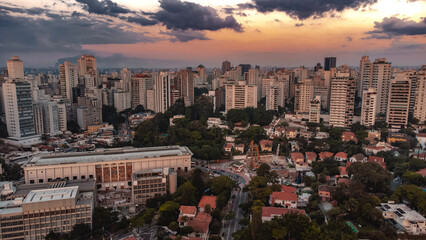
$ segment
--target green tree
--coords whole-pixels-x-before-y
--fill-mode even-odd
[[[364,184],[369,192],[377,193],[380,192],[386,192],[388,186],[392,179],[392,176],[390,172],[382,168],[379,164],[367,162],[368,163],[354,163],[350,165],[347,169],[348,174],[355,180],[357,180]]]
[[[168,226],[169,229],[173,231],[178,231],[179,230],[179,226],[177,222],[171,222]]]
[[[171,222],[176,221],[178,213],[179,205],[177,202],[172,201],[168,201],[166,202],[160,206],[159,210],[160,216],[158,222],[158,224],[164,226],[168,226]]]
[[[87,224],[78,224],[74,225],[73,229],[70,234],[70,239],[79,239],[85,237],[89,237],[89,236],[91,232],[90,226]]]
[[[420,188],[414,185],[402,185],[395,190],[391,197],[391,199],[396,200],[394,201],[399,202],[406,201],[410,207],[415,209],[419,211],[422,215],[426,214],[426,192],[425,192]]]

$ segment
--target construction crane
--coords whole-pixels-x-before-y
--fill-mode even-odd
[[[254,167],[254,160],[253,162],[254,157],[255,156],[256,156],[257,159],[257,162],[261,161],[260,160],[260,155],[258,145],[254,145],[254,141],[251,141],[250,146],[251,146],[250,148],[251,154],[250,165],[250,169],[253,169]],[[256,155],[255,154],[254,156],[254,154],[254,150],[256,150]]]

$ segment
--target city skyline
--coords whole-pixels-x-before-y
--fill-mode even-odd
[[[52,67],[59,58],[78,56],[82,54],[94,54],[98,59],[99,67],[173,67],[196,66],[200,63],[208,67],[219,67],[221,62],[227,58],[231,63],[248,63],[260,65],[295,67],[301,65],[312,66],[329,56],[337,57],[337,65],[346,64],[357,67],[360,56],[369,55],[373,59],[381,57],[391,59],[394,66],[418,66],[426,61],[426,57],[423,53],[426,48],[426,21],[423,14],[426,10],[426,2],[402,0],[378,1],[317,1],[318,5],[306,4],[300,1],[261,1],[257,0],[247,1],[238,0],[230,1],[185,1],[173,0],[153,1],[69,0],[53,2],[47,1],[30,1],[24,0],[19,2],[7,1],[0,4],[0,18],[3,23],[0,27],[6,33],[0,42],[0,62],[4,62],[17,54],[24,60],[27,67]]]

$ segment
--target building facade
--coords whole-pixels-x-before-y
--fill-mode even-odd
[[[355,79],[352,77],[336,77],[332,79],[331,85],[330,104],[330,118],[329,122],[330,126],[345,128],[349,128],[352,124],[354,113],[355,89]]]
[[[376,90],[373,88],[369,88],[369,89],[364,91],[362,95],[362,99],[361,120],[361,124],[365,126],[370,127],[374,125],[375,124],[376,114],[377,94]]]
[[[407,125],[408,121],[409,105],[410,104],[411,82],[407,75],[405,73],[401,73],[396,75],[394,79],[391,80],[388,100],[387,121],[388,125],[393,128],[400,128]]]

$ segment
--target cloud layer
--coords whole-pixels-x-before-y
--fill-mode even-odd
[[[205,30],[216,31],[225,28],[232,29],[238,32],[242,32],[242,27],[233,16],[228,16],[224,18],[220,17],[214,8],[190,2],[183,2],[179,0],[160,0],[160,6],[161,10],[156,13],[153,18],[159,21],[169,29],[192,30]]]
[[[367,32],[369,39],[373,38],[378,39],[391,39],[392,37],[408,35],[408,36],[419,35],[426,35],[426,18],[423,18],[420,22],[416,22],[411,20],[405,19],[400,19],[396,17],[388,17],[390,18],[385,18],[380,22],[375,22],[375,27],[374,25],[375,30]]]
[[[279,11],[284,12],[290,16],[301,20],[306,19],[312,17],[320,17],[324,15],[324,13],[331,12],[341,12],[347,9],[356,9],[367,6],[373,4],[377,2],[377,0],[253,0],[253,4],[248,5],[246,4],[240,6],[244,8],[250,7],[256,9],[260,12],[267,13],[265,12]]]

